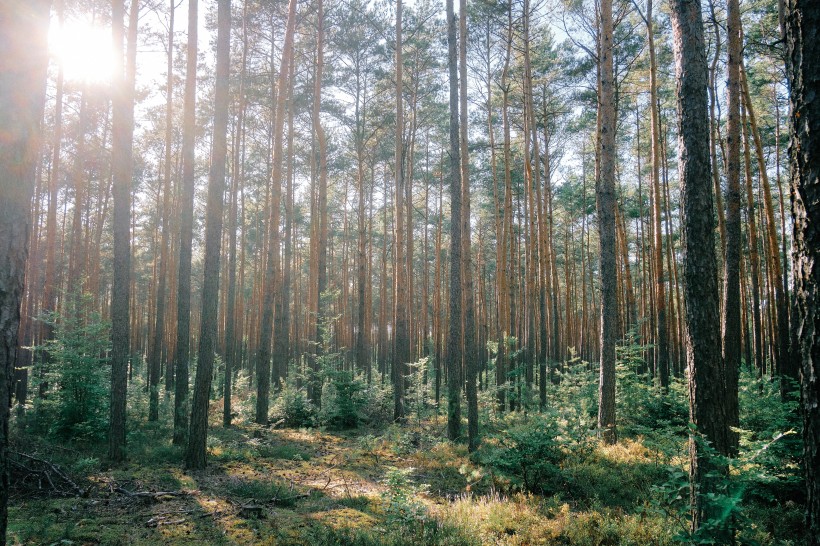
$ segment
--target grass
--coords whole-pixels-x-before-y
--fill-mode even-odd
[[[558,475],[549,474],[549,486],[527,493],[511,464],[500,464],[508,454],[504,433],[507,428],[527,426],[534,418],[512,415],[492,423],[479,455],[468,455],[465,445],[444,440],[443,421],[429,419],[405,428],[394,426],[336,433],[315,429],[265,429],[241,420],[227,430],[220,425],[221,401],[214,401],[208,444],[210,464],[205,472],[185,472],[181,466],[181,448],[171,445],[170,411],[157,423],[135,423],[129,436],[129,461],[112,469],[105,461],[104,446],[57,446],[36,438],[19,438],[21,445],[63,466],[90,490],[85,499],[13,495],[10,507],[9,544],[119,544],[137,546],[161,544],[382,545],[520,546],[539,544],[616,545],[673,544],[687,522],[672,505],[663,505],[658,492],[671,472],[686,470],[686,441],[659,443],[653,438],[629,437],[610,447],[591,439],[570,441],[559,436],[552,452]],[[802,512],[799,502],[753,498],[745,509],[741,541],[762,544],[800,544]],[[130,491],[174,491],[179,495],[141,500],[116,492],[118,486]]]

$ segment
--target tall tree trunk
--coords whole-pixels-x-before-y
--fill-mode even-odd
[[[328,232],[327,179],[327,149],[325,133],[321,123],[321,95],[323,71],[323,30],[324,20],[323,1],[318,0],[316,69],[314,79],[312,122],[314,131],[318,145],[318,196],[317,207],[318,219],[317,280],[316,295],[318,304],[317,311],[317,330],[316,335],[318,351],[324,350],[321,330],[329,316],[325,305],[331,303],[322,301],[327,288]],[[322,370],[314,366],[312,379],[309,383],[310,397],[317,406],[321,406]],[[318,366],[318,360],[314,360],[314,364]]]
[[[618,317],[616,253],[616,195],[615,190],[616,144],[615,133],[616,118],[614,89],[612,0],[601,0],[601,24],[599,60],[598,150],[600,166],[596,188],[600,238],[601,280],[602,301],[601,314],[601,341],[598,428],[604,442],[609,444],[617,442],[615,422],[615,347],[619,330]]]
[[[9,490],[8,451],[9,430],[8,425],[13,366],[16,360],[20,307],[24,289],[24,274],[28,251],[28,236],[36,166],[40,150],[40,124],[44,108],[46,71],[48,60],[47,40],[50,0],[37,0],[26,3],[24,10],[17,2],[3,2],[0,6],[0,82],[0,125],[3,129],[0,139],[0,210],[0,402],[0,504],[0,545],[6,545],[7,507]]]
[[[159,283],[156,293],[156,300],[155,323],[148,365],[149,369],[149,421],[157,421],[159,414],[159,382],[161,370],[161,361],[165,330],[166,287],[168,272],[169,223],[168,218],[170,211],[169,207],[171,191],[171,161],[173,130],[173,70],[174,24],[175,0],[170,0],[167,63],[165,137],[163,191],[162,209],[159,278]]]
[[[479,357],[476,342],[475,296],[473,286],[473,279],[471,241],[468,126],[467,67],[467,0],[459,0],[459,67],[460,91],[459,95],[460,163],[462,198],[462,225],[461,234],[463,243],[462,254],[462,269],[464,304],[464,366],[466,374],[466,395],[468,410],[468,448],[471,453],[478,446],[478,403],[477,386],[478,364]]]
[[[820,56],[820,3],[804,0],[787,0],[787,75],[790,83],[791,119],[791,158],[793,241],[792,269],[794,278],[795,317],[792,327],[799,351],[794,357],[799,363],[801,375],[801,405],[803,417],[803,454],[807,492],[807,510],[806,535],[811,546],[820,545],[820,337],[817,332],[820,321],[820,232],[816,227],[820,221],[820,109],[820,65],[817,61]]]
[[[461,436],[461,376],[462,352],[461,348],[462,334],[462,249],[464,245],[461,234],[463,223],[461,205],[462,198],[459,118],[458,66],[457,45],[457,23],[454,11],[454,0],[446,0],[448,55],[449,89],[450,199],[451,220],[450,225],[450,280],[449,322],[447,347],[448,399],[448,438],[453,442]]]
[[[230,0],[218,0],[215,88],[214,97],[214,130],[209,178],[206,217],[204,276],[203,282],[198,360],[192,404],[188,442],[184,458],[186,469],[201,469],[205,468],[208,415],[214,360],[216,349],[220,251],[223,220],[223,196],[225,188],[227,149],[227,134],[229,98],[231,12]]]
[[[286,91],[290,72],[290,65],[293,59],[293,42],[296,20],[296,0],[289,1],[287,24],[279,69],[273,129],[273,154],[271,172],[271,199],[268,224],[268,235],[270,242],[264,274],[260,332],[256,366],[257,376],[257,397],[255,421],[260,424],[266,424],[268,420],[270,385],[271,341],[274,307],[277,297],[280,302],[278,309],[281,313],[281,282],[278,276],[280,268],[280,241],[279,232],[284,138],[284,117],[287,95]]]
[[[175,379],[174,420],[173,443],[182,446],[187,440],[188,414],[189,377],[191,311],[190,313],[194,192],[195,188],[195,155],[196,121],[195,117],[196,99],[197,34],[198,24],[198,0],[188,0],[188,36],[186,66],[186,76],[183,103],[182,170],[179,211],[180,236],[179,245],[177,303],[177,334],[175,358]]]
[[[247,0],[243,4],[242,29],[242,56],[236,122],[236,135],[233,153],[233,167],[229,216],[228,221],[228,277],[225,325],[225,373],[223,395],[223,426],[227,427],[231,425],[232,417],[232,379],[241,362],[237,357],[238,339],[236,318],[241,316],[236,302],[237,218],[239,210],[238,201],[241,184],[241,179],[244,175],[244,160],[245,116],[246,70],[248,49],[247,26]]]
[[[758,162],[760,181],[764,196],[763,201],[767,230],[766,241],[775,296],[777,331],[776,329],[776,363],[775,368],[781,375],[781,393],[784,397],[792,389],[790,381],[797,381],[799,377],[799,369],[794,365],[789,353],[789,323],[788,298],[785,287],[777,241],[777,228],[774,217],[770,184],[766,167],[761,137],[752,103],[745,71],[741,65],[741,86],[748,116]],[[785,230],[782,235],[785,241]]]
[[[728,97],[727,128],[727,191],[726,198],[727,214],[726,218],[727,240],[726,248],[723,323],[722,328],[723,340],[724,378],[726,382],[726,396],[732,398],[734,402],[726,398],[728,415],[731,423],[737,422],[737,376],[739,372],[741,352],[740,305],[740,256],[742,244],[741,233],[740,149],[741,130],[740,109],[740,70],[742,50],[742,35],[740,17],[739,0],[728,0],[727,9],[728,72],[727,93]],[[731,455],[737,453],[737,439],[732,439],[724,454]]]
[[[690,437],[690,472],[694,530],[716,515],[715,508],[709,501],[708,493],[715,493],[714,479],[709,472],[718,468],[706,453],[702,438],[711,442],[714,447],[724,453],[729,443],[728,420],[723,407],[725,385],[722,372],[720,332],[714,327],[719,321],[718,304],[717,265],[715,253],[714,214],[709,145],[709,125],[707,101],[707,69],[700,0],[673,0],[670,5],[677,78],[677,105],[679,124],[679,166],[682,184],[684,302],[686,302],[686,354],[689,371],[690,418],[698,430]]]
[[[111,380],[111,407],[109,437],[109,457],[116,462],[125,459],[126,425],[126,395],[129,352],[130,268],[130,229],[132,166],[132,147],[134,124],[134,92],[136,69],[136,45],[138,14],[138,0],[130,0],[129,21],[125,62],[123,58],[123,0],[112,0],[113,36],[116,68],[112,104],[112,128],[113,210],[114,251],[111,314],[112,327]]]
[[[660,155],[661,139],[657,85],[657,67],[654,37],[653,0],[647,0],[646,15],[647,37],[650,65],[650,97],[652,178],[651,183],[651,207],[654,237],[653,246],[653,258],[656,294],[656,327],[655,338],[657,342],[657,365],[660,384],[663,389],[669,388],[669,346],[666,311],[666,295],[663,262],[663,249],[661,209],[660,168],[661,159]]]
[[[748,134],[745,112],[742,109],[742,120],[745,166],[745,183],[747,203],[747,211],[749,258],[751,273],[752,309],[754,336],[754,366],[760,376],[764,373],[765,362],[763,348],[760,296],[760,264],[758,251],[757,226],[755,215],[755,208]],[[752,362],[748,361],[746,365],[752,367]],[[740,423],[731,423],[736,428]]]
[[[403,75],[402,34],[402,0],[397,0],[396,9],[396,51],[395,55],[396,87],[395,174],[395,231],[394,258],[395,262],[394,281],[395,314],[394,329],[394,351],[392,371],[394,390],[394,419],[401,422],[405,417],[405,379],[407,364],[410,358],[410,347],[407,300],[409,279],[404,254],[405,236],[412,237],[409,233],[405,234],[404,203],[405,196],[404,164]]]

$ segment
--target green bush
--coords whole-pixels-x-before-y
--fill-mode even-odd
[[[494,442],[486,442],[479,452],[478,458],[481,463],[492,467],[503,474],[515,484],[530,492],[550,495],[562,489],[564,479],[561,469],[567,454],[558,438],[559,431],[553,420],[540,415],[532,418],[529,422],[515,425],[497,435]]]
[[[325,383],[322,397],[323,405],[319,415],[321,424],[333,429],[348,429],[357,427],[363,420],[362,410],[367,401],[364,392],[366,388],[365,383],[351,372],[345,371],[330,370],[325,373],[329,380]]]
[[[283,386],[282,390],[274,401],[271,413],[274,422],[281,421],[285,427],[292,428],[311,427],[315,425],[317,413],[316,408],[308,398],[304,389],[295,387],[297,386],[288,380]]]
[[[391,384],[387,383],[382,383],[374,381],[372,384],[366,387],[362,394],[366,402],[361,409],[362,420],[369,425],[375,427],[385,427],[393,421],[393,388]]]
[[[108,408],[110,373],[108,353],[110,346],[109,324],[103,321],[100,314],[91,310],[92,301],[88,294],[78,297],[69,295],[65,313],[51,313],[41,318],[54,328],[54,337],[37,348],[39,358],[32,385],[37,389],[42,389],[42,396],[35,398],[34,425],[39,431],[62,438],[80,439],[92,442],[104,438],[108,427]]]

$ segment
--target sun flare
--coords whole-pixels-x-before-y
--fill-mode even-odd
[[[52,25],[49,34],[49,42],[51,53],[63,69],[65,78],[69,80],[90,83],[104,83],[111,79],[114,69],[114,57],[112,49],[112,42],[111,31],[102,27],[95,26],[86,22],[68,21],[61,25]]]

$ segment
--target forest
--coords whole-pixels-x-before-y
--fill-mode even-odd
[[[527,545],[820,544],[820,3],[808,0],[36,0],[0,2],[0,544]]]

